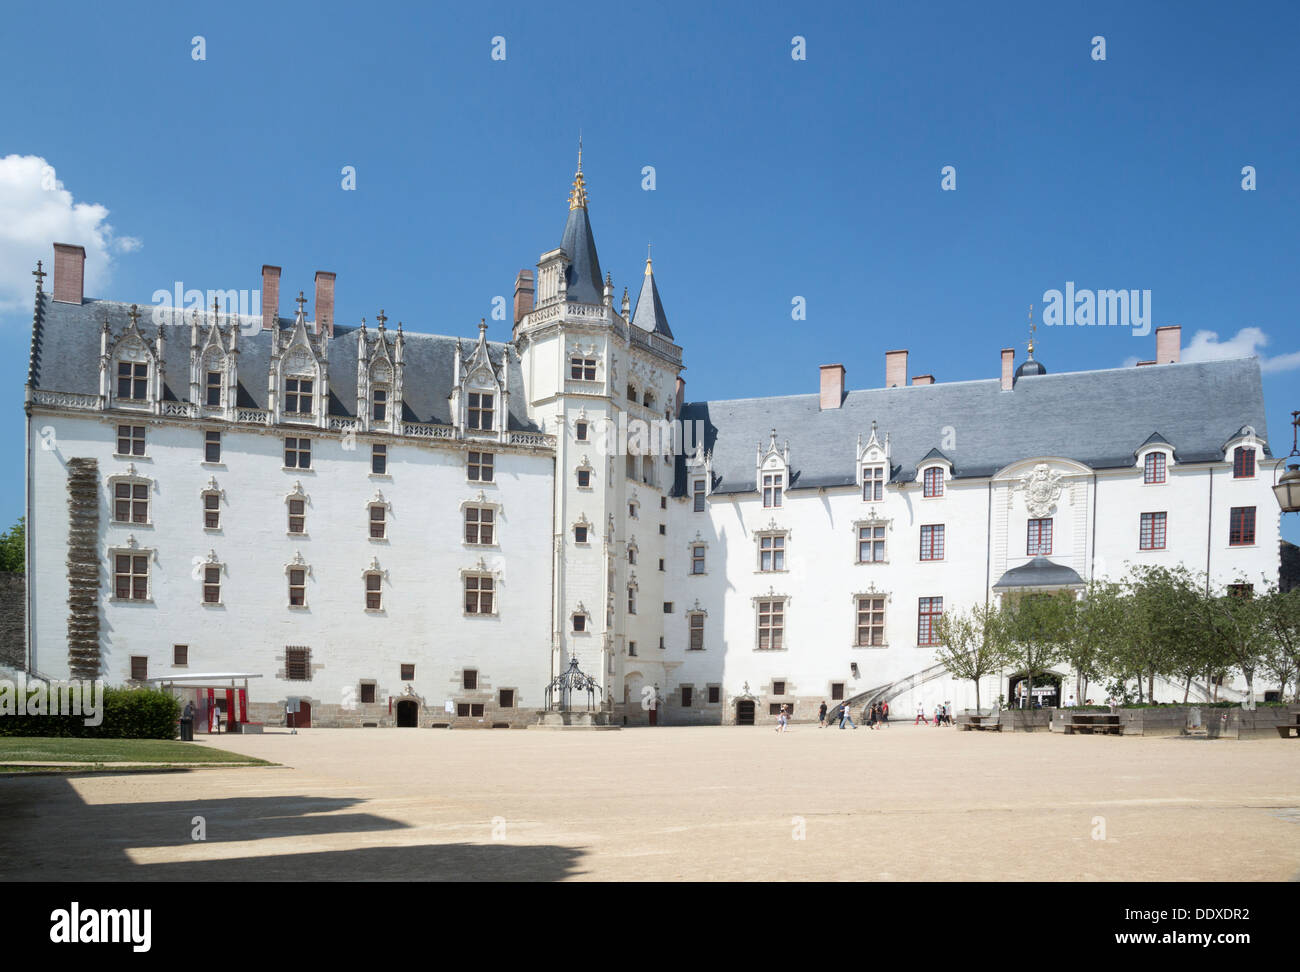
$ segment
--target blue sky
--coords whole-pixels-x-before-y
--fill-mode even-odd
[[[337,272],[337,320],[350,323],[383,309],[411,329],[470,335],[517,273],[559,242],[580,128],[601,265],[635,296],[650,239],[662,298],[686,360],[689,399],[813,392],[819,363],[843,362],[850,388],[882,385],[885,349],[909,347],[911,371],[946,381],[996,376],[1000,347],[1025,348],[1027,306],[1055,287],[1150,289],[1154,324],[1181,324],[1185,355],[1255,350],[1264,358],[1269,429],[1275,453],[1290,451],[1289,410],[1300,407],[1300,333],[1295,324],[1300,185],[1296,4],[1161,3],[574,5],[562,3],[437,6],[362,4],[63,5],[56,24],[40,6],[15,7],[0,44],[0,156],[37,157],[55,168],[69,210],[26,217],[24,187],[0,180],[0,443],[20,457],[34,260],[52,261],[49,234],[84,228],[93,238],[90,295],[146,303],[158,288],[257,289],[263,262],[284,267],[282,314],[318,268]],[[1154,339],[1116,328],[1040,328],[1036,355],[1054,372],[1109,367],[1154,354]],[[21,464],[0,482],[0,524],[22,513]],[[944,165],[956,167],[956,191],[940,190]],[[1258,189],[1243,192],[1241,169],[1255,166]],[[793,36],[806,37],[807,60],[791,59]],[[345,165],[356,166],[356,191],[340,188]],[[807,320],[791,320],[793,297],[806,298]],[[492,37],[505,37],[506,60],[492,60]],[[1283,535],[1300,541],[1300,517],[1289,517]],[[656,189],[642,190],[644,165],[655,166]],[[193,37],[205,38],[206,60],[192,59]],[[1095,35],[1105,37],[1106,60],[1091,57]],[[488,335],[504,340],[509,324],[496,321]]]

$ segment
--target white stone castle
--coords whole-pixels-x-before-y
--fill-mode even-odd
[[[847,391],[843,366],[824,365],[809,395],[685,403],[682,360],[648,260],[635,311],[600,269],[580,162],[561,243],[516,279],[512,341],[436,336],[398,327],[335,325],[333,273],[317,273],[313,321],[300,295],[293,318],[279,317],[280,268],[263,266],[261,317],[212,310],[165,313],[83,296],[84,249],[56,243],[53,294],[43,294],[39,266],[27,397],[28,669],[50,677],[101,675],[111,684],[251,674],[244,720],[282,725],[289,704],[299,725],[531,725],[550,700],[544,689],[574,661],[594,681],[591,702],[613,724],[763,723],[788,703],[798,718],[814,718],[819,703],[886,698],[901,716],[945,701],[958,710],[975,702],[971,684],[953,680],[935,663],[933,621],[944,610],[982,604],[1012,591],[1081,588],[1090,578],[1122,575],[1128,563],[1184,564],[1219,581],[1277,582],[1279,516],[1263,461],[1270,457],[1257,359],[1179,363],[1179,328],[1157,329],[1155,358],[1143,367],[1057,374],[1003,349],[1000,375],[948,384],[908,374],[908,351],[887,351],[884,387]],[[1014,696],[1020,679],[1010,670],[982,685],[982,700]]]

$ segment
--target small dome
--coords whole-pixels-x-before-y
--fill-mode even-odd
[[[1028,375],[1032,376],[1037,375],[1043,375],[1047,374],[1046,368],[1039,362],[1031,358],[1023,362],[1015,371],[1015,378],[1018,379],[1023,376]]]

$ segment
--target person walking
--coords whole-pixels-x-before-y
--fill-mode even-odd
[[[776,732],[785,732],[788,721],[788,704],[782,704],[778,716],[778,724],[776,728]]]
[[[881,717],[882,727],[888,727],[889,711],[889,704],[887,700],[881,702]]]
[[[919,724],[923,724],[927,722],[924,712],[924,704],[918,700],[916,712],[916,717],[914,721],[914,725]]]
[[[868,728],[875,731],[879,716],[879,710],[878,703],[872,702],[868,710],[867,721]]]
[[[819,728],[826,728],[827,707],[827,703],[823,700],[819,708]]]
[[[840,709],[840,718],[839,729],[845,728],[846,723],[856,730],[857,726],[853,723],[849,709],[846,703],[842,703]]]

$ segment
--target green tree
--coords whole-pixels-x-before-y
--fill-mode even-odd
[[[1279,683],[1281,699],[1286,700],[1286,687],[1289,680],[1297,679],[1297,689],[1300,690],[1300,587],[1284,592],[1275,587],[1270,587],[1268,591],[1260,597],[1264,632],[1267,643],[1263,663],[1263,670]]]
[[[940,643],[936,651],[937,658],[953,676],[974,682],[976,698],[976,712],[980,710],[980,679],[999,671],[1006,662],[1008,648],[1004,615],[997,609],[988,605],[975,605],[969,612],[949,611],[942,614],[936,624],[936,633]]]
[[[1074,592],[1066,590],[1053,593],[1029,593],[1003,600],[1003,612],[1008,638],[1007,661],[1024,674],[1028,682],[1029,700],[1033,698],[1034,678],[1043,673],[1063,655],[1070,625],[1068,620],[1075,597]]]
[[[20,518],[15,525],[6,532],[0,535],[0,571],[6,572],[25,573],[25,518]]]
[[[1255,597],[1249,582],[1239,581],[1219,593],[1212,595],[1207,601],[1211,626],[1234,668],[1241,672],[1246,681],[1249,707],[1254,708],[1254,677],[1267,653],[1265,645],[1268,637],[1264,599]]]
[[[1080,705],[1085,701],[1089,682],[1099,679],[1108,648],[1123,636],[1124,614],[1123,591],[1118,583],[1094,579],[1086,588],[1080,600],[1064,606],[1064,618],[1066,625],[1065,639],[1062,644],[1062,656],[1075,671],[1076,683],[1075,696]]]

